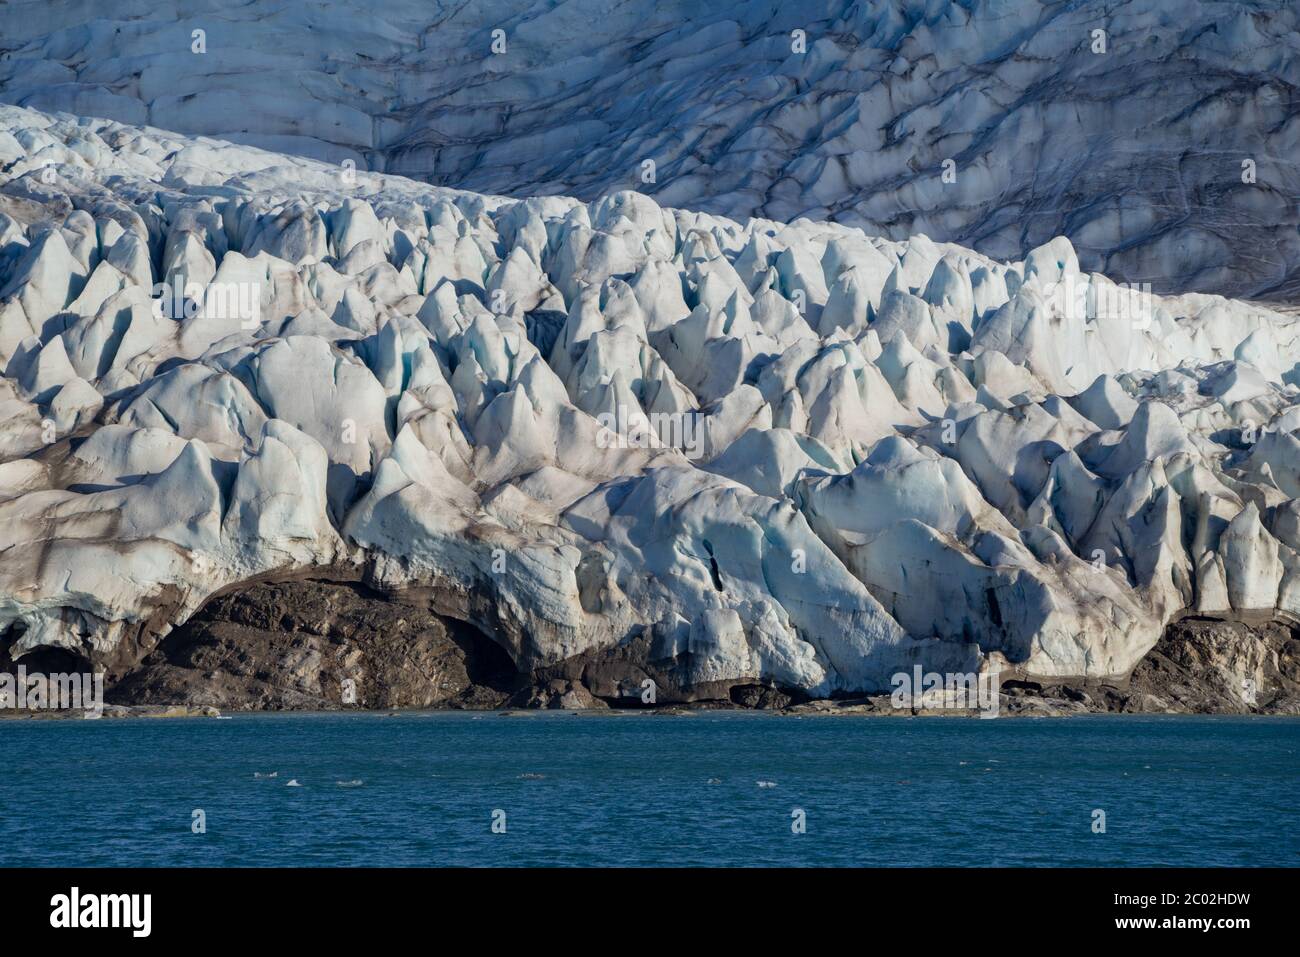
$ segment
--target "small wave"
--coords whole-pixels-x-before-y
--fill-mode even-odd
[[[777,787],[777,782],[761,780],[755,782],[759,788],[773,788]]]
[[[361,779],[352,779],[345,781],[336,781],[336,785],[340,787],[361,787],[365,782]]]
[[[261,772],[254,772],[254,778],[275,778],[278,776],[278,772],[263,773]]]
[[[527,772],[519,775],[519,779],[530,780],[541,780],[545,779],[545,774]]]

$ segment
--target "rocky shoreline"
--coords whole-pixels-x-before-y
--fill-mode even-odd
[[[359,583],[303,579],[260,583],[216,598],[133,662],[108,669],[104,717],[209,717],[232,711],[437,710],[653,710],[660,713],[729,709],[800,715],[974,716],[974,709],[899,705],[889,693],[813,700],[795,690],[753,683],[699,680],[689,654],[657,660],[651,636],[636,636],[619,646],[522,672],[500,646],[473,625],[436,614],[425,603],[395,599]],[[1066,681],[1019,675],[1002,680],[997,710],[999,716],[1060,716],[1090,714],[1300,714],[1300,628],[1278,620],[1247,622],[1196,616],[1175,621],[1125,681]],[[81,668],[94,663],[48,661],[45,665]]]

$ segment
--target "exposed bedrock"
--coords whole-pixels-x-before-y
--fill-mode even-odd
[[[1252,616],[1236,619],[1193,615],[1170,624],[1155,647],[1139,662],[1128,679],[1111,682],[1010,681],[1004,684],[1003,708],[1007,714],[1065,714],[1091,712],[1255,714],[1300,715],[1300,628],[1293,618],[1280,619]]]
[[[518,666],[488,632],[429,610],[426,595],[385,596],[357,583],[303,579],[252,584],[215,598],[121,675],[111,675],[107,699],[111,704],[184,706],[191,709],[254,710],[421,708],[486,709],[504,707],[567,709],[739,706],[766,710],[816,706],[803,691],[750,677],[718,674],[713,663],[688,653],[669,658],[648,632],[619,645],[534,668]],[[1005,714],[1077,714],[1086,712],[1300,714],[1300,626],[1279,620],[1240,621],[1197,616],[1174,621],[1129,676],[1113,680],[1069,680],[1008,677],[1001,686]],[[24,658],[28,666],[70,672],[88,664],[65,651],[49,650]],[[895,710],[887,695],[864,699],[842,694],[831,708],[885,714]]]
[[[401,707],[479,709],[507,706],[578,709],[614,706],[635,708],[678,703],[731,701],[733,687],[740,702],[789,703],[791,694],[744,677],[717,675],[710,662],[694,660],[689,652],[675,657],[646,633],[614,647],[539,666],[513,660],[494,634],[430,610],[429,592],[384,595],[359,583],[311,579],[257,582],[215,597],[138,661],[109,676],[108,701],[112,704],[210,706],[225,710],[273,710]],[[29,655],[30,664],[62,664],[69,670],[95,665],[62,650]]]
[[[1136,666],[1127,689],[1162,699],[1171,710],[1249,713],[1253,712],[1300,714],[1300,629],[1294,619],[1236,621],[1192,616],[1172,624],[1155,648]],[[1159,702],[1143,701],[1144,708],[1158,707]]]
[[[1123,680],[1179,615],[1282,617],[1300,612],[1300,324],[1289,314],[1216,295],[1138,296],[1081,266],[1073,246],[1060,236],[1008,262],[918,236],[895,243],[834,222],[729,219],[666,207],[628,190],[588,203],[555,195],[519,201],[446,189],[160,130],[0,106],[0,645],[11,660],[59,649],[121,677],[150,659],[164,688],[167,662],[215,663],[241,623],[186,624],[262,584],[308,579],[350,582],[423,610],[417,658],[434,671],[465,662],[449,686],[482,687],[465,627],[491,638],[548,705],[569,695],[615,701],[613,662],[635,663],[669,697],[826,697],[887,692],[896,672],[1003,670],[1027,682]],[[395,675],[396,659],[363,636],[384,628],[361,621],[306,639],[323,661],[372,653],[371,673]],[[266,628],[222,687],[264,698],[256,664],[289,656],[289,639]],[[322,666],[274,682],[326,696],[335,672]]]
[[[300,580],[259,583],[210,600],[194,617],[162,639],[153,650],[111,685],[107,698],[110,703],[207,705],[227,710],[429,707],[492,707],[502,704],[520,684],[516,667],[500,646],[470,625],[434,614],[420,605],[390,600],[359,585]]]

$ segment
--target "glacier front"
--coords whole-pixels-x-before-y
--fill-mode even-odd
[[[913,668],[1097,679],[1127,676],[1175,618],[1198,612],[1240,618],[1300,615],[1300,326],[1293,314],[1210,294],[1159,295],[1082,270],[1072,245],[1060,236],[1009,262],[919,234],[898,242],[830,221],[736,219],[666,207],[631,189],[586,202],[559,196],[510,199],[144,126],[8,106],[0,111],[0,627],[12,659],[55,648],[123,676],[212,599],[267,581],[356,581],[476,628],[498,644],[521,674],[575,660],[622,661],[633,685],[647,675],[681,698],[756,683],[815,697],[888,690],[891,675]]]

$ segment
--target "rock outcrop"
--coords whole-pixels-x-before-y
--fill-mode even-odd
[[[307,581],[256,584],[210,601],[201,612],[166,636],[152,652],[114,683],[107,697],[110,703],[209,706],[225,710],[318,710],[351,706],[366,708],[494,707],[503,704],[519,685],[518,674],[500,647],[461,622],[441,618],[424,608],[392,602],[359,586]]]

